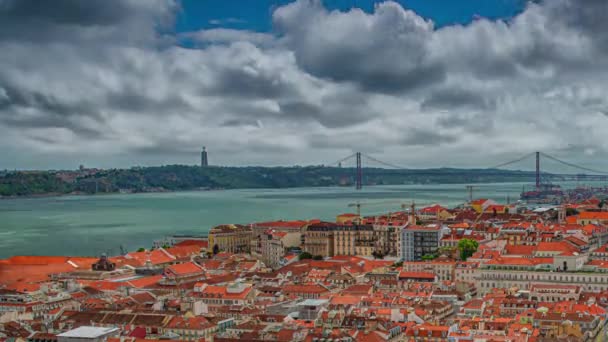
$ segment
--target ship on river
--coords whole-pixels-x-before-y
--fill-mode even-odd
[[[520,196],[521,200],[523,200],[529,203],[544,203],[559,204],[564,196],[564,192],[560,185],[553,184],[547,183],[549,184],[542,184],[532,190],[526,191],[526,188],[522,189],[522,192]]]

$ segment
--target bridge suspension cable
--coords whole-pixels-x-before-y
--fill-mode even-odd
[[[562,164],[568,166],[572,167],[576,169],[594,173],[608,175],[608,172],[593,169],[581,166],[561,160],[555,157],[549,155],[545,153],[541,152],[541,155],[544,157]]]
[[[407,168],[398,165],[382,161],[376,158],[370,156],[366,154],[362,154],[364,157],[379,164],[392,168],[397,169],[405,169]]]
[[[507,166],[511,165],[524,160],[530,157],[535,155],[535,152],[532,152],[514,160],[513,160],[503,163],[490,167],[486,168],[489,169],[498,169]]]
[[[331,166],[337,165],[339,164],[350,159],[350,158],[354,158],[356,155],[356,153],[354,153],[348,156],[338,160],[332,163],[326,165]]]

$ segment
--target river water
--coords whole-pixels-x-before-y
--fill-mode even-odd
[[[271,220],[312,219],[334,220],[337,214],[355,211],[347,205],[357,201],[363,202],[362,213],[367,214],[400,210],[400,204],[415,200],[420,206],[435,203],[451,207],[463,203],[468,196],[464,184],[374,186],[358,191],[351,188],[318,188],[235,190],[88,196],[73,196],[0,200],[0,258],[16,255],[79,255],[96,256],[102,253],[118,254],[121,245],[128,250],[151,246],[153,241],[174,234],[204,234],[213,226],[226,223],[247,223]],[[503,203],[508,199],[517,200],[524,184],[520,183],[475,184],[475,198],[490,198]],[[571,183],[564,185],[573,186],[577,184]]]

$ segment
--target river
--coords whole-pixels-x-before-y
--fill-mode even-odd
[[[414,200],[421,205],[436,203],[446,206],[455,206],[464,202],[468,196],[464,184],[435,185],[372,186],[359,191],[349,188],[315,188],[236,190],[85,196],[73,196],[0,200],[0,258],[16,255],[50,255],[95,256],[105,253],[112,255],[119,253],[121,245],[128,250],[151,246],[153,241],[174,234],[204,234],[213,226],[226,223],[247,223],[283,219],[313,219],[334,220],[337,214],[355,210],[347,206],[351,202],[362,201],[362,214],[371,214],[393,210],[400,210],[400,203]],[[475,198],[489,198],[505,203],[508,196],[513,200],[518,199],[523,183],[475,184]]]

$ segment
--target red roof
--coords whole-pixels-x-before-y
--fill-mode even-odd
[[[203,330],[211,328],[213,326],[206,318],[199,316],[192,317],[188,318],[179,316],[175,316],[166,326],[166,328],[171,329],[199,330]]]
[[[346,213],[338,215],[338,217],[358,217],[359,215],[352,213]]]
[[[319,285],[288,285],[283,287],[283,292],[289,294],[298,294],[302,293],[311,294],[311,293],[318,294],[328,292],[328,289]]]
[[[32,283],[49,280],[50,274],[69,272],[81,269],[90,269],[91,265],[99,259],[97,258],[82,258],[60,257],[26,256],[16,256],[8,259],[0,260],[0,284],[8,284],[16,282],[27,283]]]
[[[569,253],[578,252],[578,249],[568,243],[564,241],[558,242],[540,242],[536,248],[537,252],[554,252]]]
[[[151,251],[137,252],[128,253],[128,254],[124,256],[125,259],[133,261],[139,265],[144,266],[149,258],[151,264],[156,265],[169,263],[174,262],[175,258],[163,249],[156,249]],[[114,260],[111,258],[112,262]]]
[[[535,266],[541,264],[552,264],[554,259],[550,257],[548,258],[529,258],[507,257],[499,257],[488,261],[487,260],[486,264],[491,265],[503,265],[526,266]]]
[[[441,211],[447,210],[447,208],[445,208],[437,204],[432,206],[424,208],[420,210],[421,213],[430,214],[436,214]]]
[[[505,245],[505,250],[506,254],[513,255],[527,255],[532,256],[536,248],[536,246],[530,245],[507,245],[506,247]]]
[[[241,292],[236,292],[239,290],[232,290],[227,286],[223,286],[207,285],[201,292],[201,296],[206,297],[213,297],[217,296],[224,299],[245,299],[252,289],[250,286],[244,286]]]
[[[361,302],[361,296],[347,295],[340,295],[333,297],[330,302],[330,304],[335,305],[355,305]]]
[[[143,288],[150,287],[156,284],[162,279],[162,275],[156,275],[154,276],[149,276],[136,279],[127,281],[128,284],[136,288]]]
[[[187,262],[187,263],[172,265],[166,268],[166,271],[168,271],[175,275],[189,275],[193,274],[202,273],[204,272],[202,268],[196,264],[192,262]]]
[[[595,212],[585,211],[587,212],[582,212],[578,215],[580,219],[584,219],[589,220],[587,219],[596,220],[608,220],[608,212],[604,211],[599,212]]]
[[[401,271],[399,274],[399,278],[402,279],[428,279],[433,280],[435,279],[435,275],[434,273],[426,272],[413,272]]]
[[[254,226],[272,228],[299,228],[309,223],[308,221],[297,220],[295,221],[284,221],[280,220],[278,221],[262,222],[253,224]]]
[[[200,248],[208,248],[208,241],[206,240],[184,240],[174,245],[174,247],[193,246],[197,246]]]

